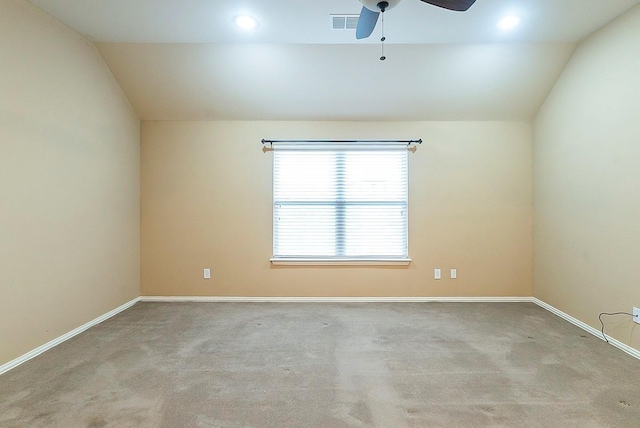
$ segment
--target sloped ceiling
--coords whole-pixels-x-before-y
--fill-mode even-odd
[[[193,0],[188,2],[168,0],[30,0],[94,42],[142,120],[530,120],[545,99],[579,41],[640,2],[636,0],[480,0],[466,13],[449,12],[414,0],[405,0],[385,15],[386,61],[380,61],[379,27],[368,40],[356,41],[354,32],[330,30],[330,13],[358,13],[362,5],[356,0],[297,1],[293,0],[245,1]],[[246,12],[259,19],[259,28],[247,33],[234,27],[233,17]],[[495,28],[499,17],[513,13],[522,18],[522,25],[510,33]]]
[[[100,51],[135,108],[143,119],[171,120],[176,119],[329,120],[475,120],[526,119],[532,117],[557,78],[573,49],[572,44],[410,45],[392,45],[387,50],[388,60],[380,64],[378,47],[369,45],[316,45],[98,44]]]

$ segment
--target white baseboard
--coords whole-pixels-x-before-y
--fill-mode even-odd
[[[134,299],[95,319],[90,321],[83,325],[61,336],[50,341],[39,347],[34,349],[27,353],[7,363],[0,366],[0,375],[16,367],[33,358],[58,345],[75,336],[100,323],[131,307],[136,303],[140,301],[140,297]]]
[[[245,303],[262,302],[285,303],[289,302],[294,303],[379,303],[396,302],[401,303],[424,302],[489,302],[493,303],[500,302],[532,302],[532,297],[252,297],[230,296],[140,296],[140,302],[192,302],[213,303],[232,302]]]
[[[579,320],[556,308],[551,305],[536,298],[532,298],[532,302],[549,311],[600,339],[604,341],[601,331]],[[609,336],[607,336],[609,343],[630,355],[640,360],[640,351],[617,340]]]

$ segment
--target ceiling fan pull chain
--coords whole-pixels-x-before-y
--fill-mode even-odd
[[[386,39],[386,38],[384,35],[384,11],[382,11],[381,16],[382,14],[381,25],[382,32],[381,43],[381,55],[380,60],[383,61],[387,58],[386,57],[384,54],[384,43]]]

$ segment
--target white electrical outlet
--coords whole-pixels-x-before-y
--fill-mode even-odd
[[[434,269],[434,279],[439,280],[441,279],[441,269]]]
[[[633,308],[633,321],[640,324],[640,308],[634,307]]]
[[[451,269],[450,272],[450,278],[452,279],[456,279],[457,277],[457,269]]]
[[[204,271],[204,279],[210,279],[211,277],[211,269],[205,268]]]

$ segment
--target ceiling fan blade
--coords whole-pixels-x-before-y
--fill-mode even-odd
[[[380,12],[375,12],[363,6],[362,10],[359,17],[356,30],[356,38],[361,39],[369,37],[372,33],[376,25]]]
[[[474,4],[476,0],[420,0],[423,2],[439,7],[454,11],[466,11]]]

